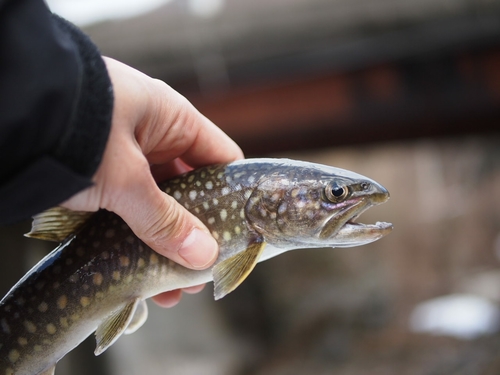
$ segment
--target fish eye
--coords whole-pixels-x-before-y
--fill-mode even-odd
[[[325,189],[325,195],[328,200],[335,203],[335,202],[339,202],[347,198],[350,193],[349,187],[335,183],[329,183]]]

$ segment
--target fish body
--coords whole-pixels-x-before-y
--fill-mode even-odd
[[[22,278],[0,302],[0,375],[52,375],[57,361],[95,331],[97,343],[96,354],[102,353],[124,333],[131,333],[143,324],[147,316],[147,307],[144,300],[162,292],[201,284],[213,280],[215,298],[219,299],[236,288],[246,277],[257,263],[292,249],[355,246],[375,241],[391,231],[393,225],[386,223],[360,224],[353,221],[365,210],[388,199],[389,193],[375,181],[349,171],[321,165],[284,159],[249,159],[241,161],[198,169],[160,184],[160,188],[173,197],[205,224],[219,244],[221,254],[210,269],[199,271],[187,269],[157,254],[137,237],[119,216],[104,210],[91,214],[55,209],[36,217],[30,236],[63,240],[61,244]]]

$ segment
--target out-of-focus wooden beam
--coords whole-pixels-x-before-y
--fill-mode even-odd
[[[239,87],[214,96],[203,96],[199,94],[187,94],[188,98],[206,115],[238,142],[249,155],[281,151],[408,138],[500,131],[500,49],[489,49],[484,51],[461,53],[417,60],[410,59],[378,65],[352,72],[337,74],[333,73],[299,79]]]

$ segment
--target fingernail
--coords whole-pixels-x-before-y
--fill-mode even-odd
[[[199,269],[203,269],[205,268],[214,261],[218,253],[218,245],[214,238],[209,234],[196,228],[195,228],[184,241],[179,251],[179,255],[189,264],[194,268]]]

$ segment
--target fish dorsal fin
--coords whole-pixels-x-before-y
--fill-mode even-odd
[[[146,321],[148,316],[148,309],[147,304],[145,300],[141,300],[138,304],[132,319],[124,332],[124,334],[131,334],[138,330]]]
[[[95,333],[97,345],[94,353],[96,356],[101,354],[115,342],[125,331],[131,322],[137,307],[140,302],[139,297],[127,303],[122,309],[116,311],[103,321],[98,327]]]
[[[39,374],[40,375],[54,375],[55,373],[55,365],[50,368]]]
[[[253,269],[257,263],[260,256],[266,244],[265,242],[253,242],[246,250],[235,255],[225,260],[214,266],[213,270],[214,290],[214,294],[215,300],[220,299],[238,287],[243,282]]]
[[[61,242],[83,225],[95,212],[74,211],[61,207],[54,207],[34,216],[33,219],[31,231],[24,236],[28,237],[57,242]]]

